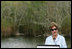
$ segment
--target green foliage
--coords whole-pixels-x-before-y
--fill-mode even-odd
[[[20,24],[21,25],[25,25],[28,27],[24,29],[29,29],[30,25],[33,32],[32,34],[35,34],[33,35],[37,34],[36,30],[40,30],[38,33],[41,33],[39,32],[43,30],[42,29],[43,29],[45,28],[40,29],[42,28],[40,27],[44,27],[48,29],[49,26],[52,21],[54,21],[60,25],[62,31],[63,30],[64,32],[62,33],[66,33],[66,31],[71,31],[71,2],[69,1],[55,1],[57,2],[53,1],[1,1],[1,27],[6,27],[11,26],[15,28],[16,29],[18,29],[14,31],[20,30],[19,29]],[[47,30],[44,31],[45,33],[46,31]],[[64,30],[62,29],[64,28]],[[30,32],[29,30],[28,32]]]

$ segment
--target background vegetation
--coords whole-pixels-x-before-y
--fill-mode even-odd
[[[6,37],[16,34],[20,32],[20,33],[24,33],[25,36],[32,36],[43,35],[48,36],[46,35],[51,33],[47,30],[49,30],[48,26],[49,28],[50,24],[50,23],[54,21],[54,22],[58,23],[58,24],[60,28],[60,34],[62,34],[66,36],[71,36],[71,2],[69,1],[1,1],[1,37]]]

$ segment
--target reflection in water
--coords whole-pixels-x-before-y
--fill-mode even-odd
[[[9,37],[11,38],[2,39],[1,42],[1,48],[36,48],[38,44],[39,45],[43,45],[45,40],[43,40],[45,39],[40,37],[38,38],[37,38],[33,37],[35,38],[31,37]]]
[[[41,37],[24,37],[20,36],[18,37],[11,37],[3,39],[1,39],[1,48],[36,48],[38,44],[39,45],[44,45],[45,41],[45,38]],[[70,48],[71,48],[71,42],[70,38],[66,38],[67,47]]]

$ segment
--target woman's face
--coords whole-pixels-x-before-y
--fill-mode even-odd
[[[53,36],[57,35],[58,31],[58,30],[54,25],[51,29],[52,34]]]

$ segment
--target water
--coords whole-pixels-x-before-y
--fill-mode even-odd
[[[36,48],[38,44],[39,45],[44,45],[44,39],[40,37],[39,38],[33,37],[9,37],[11,38],[2,39],[1,42],[1,48]]]
[[[36,48],[38,44],[39,45],[44,45],[45,41],[45,38],[39,37],[24,37],[20,36],[18,37],[11,37],[3,39],[1,39],[1,48]],[[71,39],[70,38],[66,38],[67,47],[70,48],[71,48]]]

